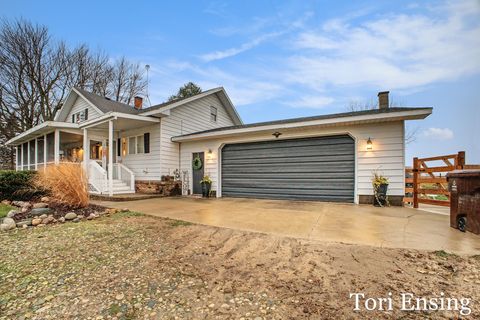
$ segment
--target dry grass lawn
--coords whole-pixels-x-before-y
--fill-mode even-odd
[[[403,292],[429,297],[445,292],[447,296],[473,298],[471,319],[480,318],[480,259],[476,257],[460,257],[442,252],[427,252],[302,241],[294,239],[190,224],[185,222],[149,217],[131,213],[120,213],[95,220],[0,233],[2,247],[0,265],[0,319],[269,319],[286,319],[445,318],[458,317],[458,312],[410,313],[400,312],[397,308],[389,312],[353,312],[353,300],[349,299],[349,292],[364,292],[367,296],[384,297],[391,291],[394,297]]]

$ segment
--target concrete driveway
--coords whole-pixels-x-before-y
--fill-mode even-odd
[[[158,198],[134,201],[120,202],[96,201],[97,204],[115,208],[124,208],[156,216],[182,220],[207,225],[251,231],[330,242],[339,242],[383,247],[406,248],[432,250],[444,250],[464,254],[480,254],[480,236],[469,233],[463,233],[449,227],[449,217],[425,211],[402,207],[377,208],[367,205],[339,204],[331,203],[276,200],[235,199],[231,198],[206,199],[179,197],[177,198]]]

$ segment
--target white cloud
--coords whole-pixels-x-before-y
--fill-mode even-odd
[[[453,131],[451,129],[447,128],[439,128],[431,127],[422,132],[422,135],[429,138],[440,140],[448,140],[453,139],[454,135]]]
[[[301,33],[294,42],[297,53],[288,59],[292,70],[289,80],[319,90],[328,85],[341,86],[367,86],[384,89],[407,89],[431,84],[435,82],[454,80],[462,76],[480,72],[480,20],[473,19],[478,13],[480,6],[472,1],[466,1],[456,4],[449,3],[432,9],[435,15],[405,14],[391,15],[369,20],[360,24],[350,24],[346,21],[337,19],[325,22],[319,29]]]
[[[218,60],[234,56],[251,49],[270,39],[278,36],[282,34],[281,32],[272,32],[274,33],[269,33],[258,37],[235,48],[231,48],[224,50],[211,52],[200,56],[201,59],[207,62]]]
[[[308,108],[319,109],[324,107],[332,103],[334,100],[333,98],[324,96],[316,96],[306,95],[308,96],[303,96],[301,97],[297,100],[288,101],[284,104],[297,108],[303,108],[301,107]]]

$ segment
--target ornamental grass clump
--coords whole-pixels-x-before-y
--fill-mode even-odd
[[[88,179],[81,165],[70,163],[63,163],[63,164],[47,166],[45,170],[38,173],[37,184],[42,187],[48,190],[53,199],[57,202],[73,209],[86,207],[89,203],[88,184]]]

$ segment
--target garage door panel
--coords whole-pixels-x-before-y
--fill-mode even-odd
[[[311,139],[307,138],[301,139],[295,139],[279,140],[275,141],[275,148],[282,148],[299,147],[306,146],[311,147],[329,145],[336,145],[345,144],[350,145],[352,141],[351,137],[340,136],[335,137],[326,137],[326,139],[322,139],[321,137]],[[233,151],[238,150],[242,151],[246,150],[267,149],[272,148],[272,141],[264,141],[260,142],[251,143],[233,144],[225,145],[224,150],[229,151]]]
[[[353,202],[355,166],[354,142],[351,137],[345,135],[341,136],[269,141],[242,144],[226,145],[222,151],[222,196],[286,199],[315,200]]]
[[[226,151],[222,154],[226,157],[230,159],[247,159],[270,158],[284,158],[282,157],[294,158],[308,156],[314,157],[325,156],[331,155],[332,153],[338,155],[354,155],[354,153],[350,146],[346,145],[339,146],[331,146],[318,148],[310,147],[303,147],[299,148],[291,147],[287,149],[280,148],[280,149],[275,148],[254,150],[236,151]]]
[[[240,165],[246,165],[250,164],[259,165],[269,165],[278,163],[285,166],[285,161],[295,160],[295,163],[315,163],[320,164],[326,162],[331,162],[324,165],[331,165],[333,161],[333,163],[349,161],[350,163],[354,164],[352,154],[346,154],[344,155],[328,155],[320,157],[318,156],[290,157],[292,158],[285,157],[273,158],[256,159],[256,161],[251,161],[251,159],[233,159],[229,158],[227,163],[223,163],[223,166],[227,168],[231,166]]]

